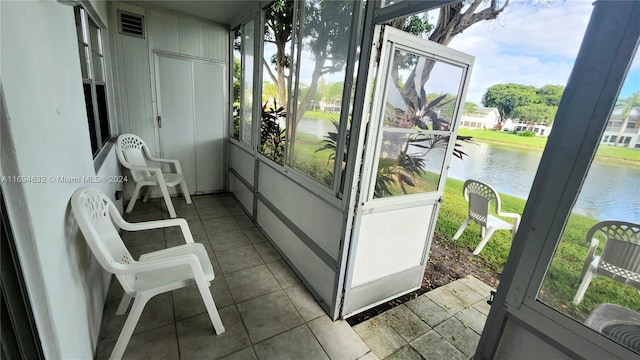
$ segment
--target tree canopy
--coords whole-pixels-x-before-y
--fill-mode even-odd
[[[486,107],[497,107],[503,120],[511,116],[511,113],[516,107],[539,103],[540,102],[540,98],[535,87],[527,85],[508,83],[510,84],[499,84],[489,87],[483,97],[482,102]]]
[[[510,84],[497,84],[489,87],[483,97],[482,101],[485,106],[498,108],[502,119],[513,118],[517,118],[530,123],[543,123],[550,125],[553,121],[565,87],[558,85],[546,85],[539,88],[530,85],[526,85],[509,83]]]
[[[464,107],[463,108],[464,112],[468,112],[471,113],[476,111],[478,107],[478,105],[472,102],[468,102],[468,101],[464,103]]]
[[[540,98],[540,103],[550,106],[558,106],[564,91],[564,86],[558,85],[546,85],[536,90]]]
[[[551,106],[543,104],[533,104],[529,105],[520,106],[514,109],[511,114],[511,118],[517,118],[528,123],[535,123],[549,125],[553,122],[557,111],[557,106]]]

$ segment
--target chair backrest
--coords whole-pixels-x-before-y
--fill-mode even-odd
[[[93,254],[105,270],[116,274],[125,291],[132,292],[135,279],[135,274],[122,275],[116,273],[121,272],[122,266],[116,269],[116,265],[127,265],[135,262],[122,240],[117,229],[112,221],[112,217],[120,217],[118,210],[108,197],[99,190],[88,188],[80,188],[74,192],[71,201],[72,211],[80,229]]]
[[[635,273],[630,279],[640,283],[640,225],[628,222],[620,221],[604,221],[593,226],[588,233],[586,238],[589,243],[598,233],[602,234],[607,240],[601,255],[601,266],[610,271],[616,272],[616,269],[607,268],[607,264]]]
[[[134,180],[137,181],[148,174],[148,171],[142,170],[132,170],[130,165],[139,166],[147,166],[144,153],[145,149],[147,146],[141,138],[133,134],[121,134],[117,140],[117,156],[122,165],[130,169]]]
[[[487,221],[489,214],[490,204],[493,200],[495,204],[495,211],[500,212],[500,199],[496,191],[489,185],[476,180],[466,180],[463,186],[463,196],[469,202],[468,216],[483,227],[486,227]]]

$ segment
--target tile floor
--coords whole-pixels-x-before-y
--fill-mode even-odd
[[[204,244],[214,267],[216,277],[210,289],[226,329],[225,333],[216,336],[198,292],[195,286],[156,296],[146,306],[125,352],[125,359],[391,359],[419,359],[470,358],[473,354],[488,312],[486,301],[490,287],[473,278],[462,279],[428,293],[352,328],[344,321],[332,322],[280,256],[254,225],[230,194],[193,197],[193,205],[187,205],[181,197],[173,200],[178,216],[188,220],[194,240]],[[108,359],[127,315],[115,316],[115,310],[122,295],[120,285],[114,280],[107,296],[96,359]],[[123,239],[133,256],[182,243],[183,239],[179,227],[123,234]],[[133,222],[169,218],[166,208],[160,200],[151,200],[147,203],[140,202],[126,218]]]
[[[355,326],[354,329],[370,348],[377,358],[389,360],[404,359],[469,359],[473,357],[490,308],[487,302],[490,290],[495,290],[474,277],[466,277],[431,291]]]

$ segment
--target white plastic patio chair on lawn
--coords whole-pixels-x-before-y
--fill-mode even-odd
[[[504,212],[501,211],[501,202],[498,193],[489,185],[476,180],[466,180],[463,186],[463,195],[468,204],[468,216],[461,226],[455,234],[452,240],[457,240],[462,234],[471,221],[475,222],[481,226],[481,231],[482,239],[473,252],[473,255],[478,255],[496,230],[510,230],[513,236],[517,231],[521,217],[519,214]],[[512,224],[490,214],[490,204],[493,200],[495,204],[495,211],[496,215],[515,219],[514,223]]]
[[[586,235],[586,241],[590,246],[583,268],[580,279],[580,284],[573,300],[573,304],[578,304],[582,301],[586,291],[594,277],[605,276],[629,286],[635,287],[640,293],[640,224],[621,221],[603,221],[593,226]],[[600,241],[594,237],[600,233],[607,241],[600,255],[595,255]]]
[[[170,159],[156,158],[151,155],[149,149],[143,140],[138,136],[131,134],[121,134],[117,140],[117,155],[120,163],[131,171],[132,177],[135,184],[135,189],[126,210],[127,214],[131,212],[139,196],[139,193],[142,187],[149,186],[143,199],[143,203],[147,201],[152,190],[155,186],[159,187],[165,201],[170,217],[175,218],[176,214],[168,191],[167,186],[176,186],[179,184],[188,205],[192,203],[186,183],[179,161]],[[175,169],[175,173],[163,173],[160,168],[151,167],[147,165],[145,158],[151,161],[174,164]]]
[[[73,194],[71,202],[72,210],[80,229],[92,252],[104,269],[116,275],[125,292],[116,312],[117,316],[125,313],[133,297],[134,302],[109,359],[118,359],[122,357],[146,303],[154,296],[187,286],[195,281],[203,300],[216,333],[220,334],[225,331],[213,299],[209,290],[210,282],[215,278],[213,268],[204,246],[194,242],[187,223],[184,219],[172,219],[135,223],[126,222],[122,217],[113,203],[100,191],[87,188],[80,188]],[[120,228],[127,231],[135,231],[177,226],[181,228],[186,244],[144,254],[136,261],[125,246],[114,223]]]

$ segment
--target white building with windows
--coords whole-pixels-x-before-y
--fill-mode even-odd
[[[502,127],[502,131],[512,131],[516,132],[525,131],[531,131],[535,133],[539,137],[548,137],[551,131],[552,127],[551,125],[548,126],[545,124],[528,123],[520,120],[507,119],[504,123]]]
[[[602,144],[625,147],[640,148],[640,114],[630,115],[626,124],[620,114],[612,114],[612,115],[608,122],[604,133],[601,139]]]
[[[472,112],[463,111],[460,123],[460,127],[470,128],[475,129],[494,129],[500,123],[501,119],[500,114],[498,109],[494,107],[478,107]]]

